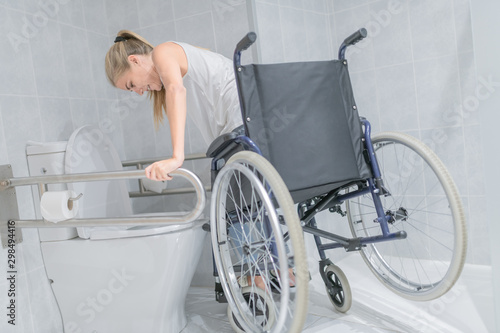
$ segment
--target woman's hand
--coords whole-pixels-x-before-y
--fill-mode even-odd
[[[170,180],[173,178],[168,174],[182,166],[183,160],[175,158],[171,158],[166,160],[158,161],[150,165],[145,169],[145,173],[147,177],[152,180],[161,181],[166,180]]]

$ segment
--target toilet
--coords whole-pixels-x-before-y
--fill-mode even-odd
[[[40,228],[39,233],[43,258],[49,280],[62,316],[65,333],[164,332],[180,332],[186,324],[185,298],[200,257],[206,233],[201,226],[208,221],[200,218],[193,222],[173,225],[60,228]],[[36,143],[29,142],[26,151],[30,176],[70,173],[83,173],[122,170],[122,165],[116,150],[108,137],[95,127],[85,126],[76,130],[67,142]],[[49,191],[69,189],[84,194],[79,200],[78,218],[133,216],[126,180],[105,181],[47,185]],[[37,218],[41,218],[40,214],[38,189],[34,187],[34,193]],[[164,216],[181,214],[170,213]]]

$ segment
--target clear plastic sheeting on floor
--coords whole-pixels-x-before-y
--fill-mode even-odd
[[[321,333],[334,332],[338,333],[359,332],[369,333],[374,332],[386,333],[391,332],[411,333],[415,332],[442,333],[452,333],[471,332],[480,333],[494,332],[494,324],[491,266],[465,265],[463,273],[454,287],[444,296],[429,302],[418,302],[406,300],[394,294],[380,283],[369,270],[359,255],[352,253],[335,263],[342,268],[350,282],[353,294],[353,306],[346,314],[335,312],[327,296],[319,273],[311,271],[312,276],[309,295],[309,310],[303,333]],[[189,291],[186,303],[188,322],[182,333],[216,332],[225,333],[233,332],[226,315],[227,304],[215,303],[213,288],[192,287]]]

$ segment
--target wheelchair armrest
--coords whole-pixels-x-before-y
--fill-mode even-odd
[[[227,148],[229,145],[234,144],[234,139],[240,135],[244,134],[244,128],[242,124],[241,126],[235,129],[231,132],[223,134],[216,138],[210,145],[206,153],[206,156],[211,158],[216,156]]]
[[[233,132],[229,132],[231,133],[227,133],[223,134],[215,139],[210,145],[206,153],[206,156],[212,158],[219,154],[221,152],[228,146],[232,143],[234,142],[234,140],[237,136],[237,134]]]
[[[230,132],[223,134],[216,138],[210,145],[206,153],[206,157],[213,158],[212,165],[211,176],[211,180],[212,186],[218,173],[218,172],[225,164],[225,158],[227,158],[236,152],[243,149],[243,148],[240,144],[236,142],[236,138],[240,136],[245,134],[245,130],[243,125]],[[215,160],[215,164],[213,163]]]

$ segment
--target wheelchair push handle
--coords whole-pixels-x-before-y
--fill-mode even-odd
[[[241,64],[240,65],[241,52],[247,49],[256,41],[257,37],[256,33],[254,32],[249,32],[238,43],[235,49],[233,57],[233,62],[235,71],[239,68]]]
[[[344,44],[347,46],[353,45],[365,38],[367,35],[367,30],[364,28],[362,28],[352,34],[344,40]]]
[[[348,47],[357,43],[363,39],[367,36],[367,31],[365,28],[361,28],[346,38],[341,45],[339,49],[338,56],[339,59],[345,59],[345,52],[347,48]]]
[[[256,33],[254,32],[249,32],[243,37],[237,45],[235,52],[239,52],[243,51],[247,49],[256,41],[257,37]]]

